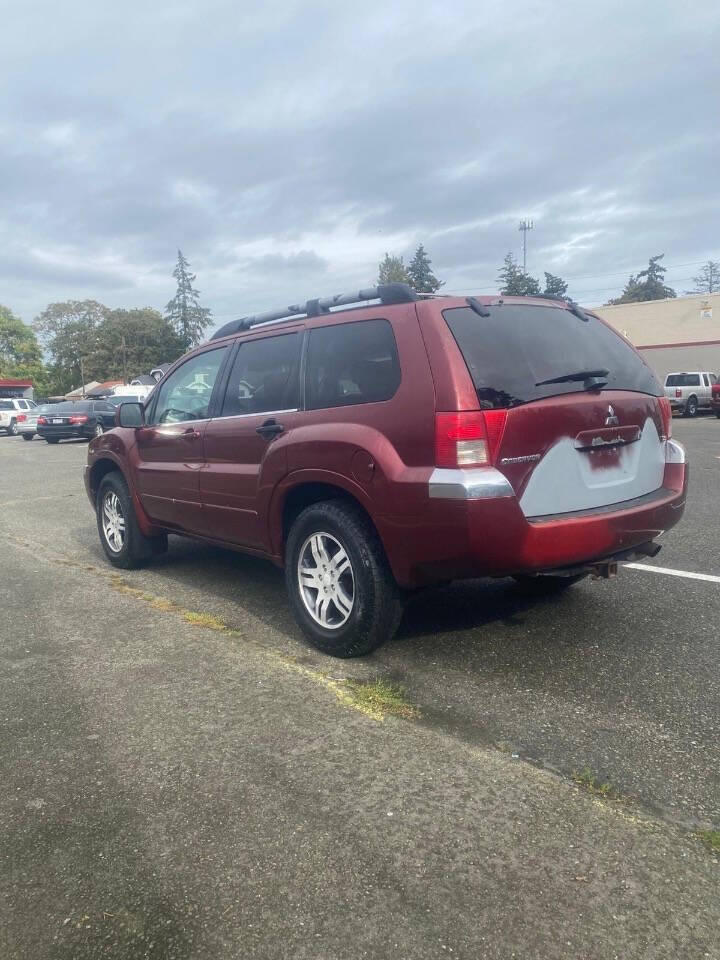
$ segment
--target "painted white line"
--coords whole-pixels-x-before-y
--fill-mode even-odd
[[[642,563],[627,563],[622,565],[626,568],[647,571],[667,575],[716,583],[720,583],[720,576],[709,575],[660,567]]]

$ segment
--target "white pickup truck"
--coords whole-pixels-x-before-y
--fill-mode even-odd
[[[8,399],[0,399],[0,431],[4,431],[8,436],[15,436],[18,432],[18,426],[26,421],[28,417],[36,411],[36,405],[32,400],[13,398]]]
[[[664,388],[665,395],[668,399],[673,412],[681,412],[685,417],[695,417],[699,409],[711,409],[712,386],[719,382],[715,373],[701,371],[699,372],[681,372],[669,373],[666,378]]]

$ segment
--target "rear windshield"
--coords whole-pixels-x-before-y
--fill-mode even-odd
[[[700,386],[700,374],[680,373],[675,374],[669,374],[666,379],[666,386],[674,386],[678,387],[683,386]]]
[[[92,402],[86,401],[84,402],[63,402],[51,405],[49,405],[49,409],[54,413],[86,413],[92,411]]]
[[[552,396],[584,391],[583,381],[539,385],[540,382],[583,371],[608,370],[606,389],[626,390],[659,396],[663,393],[652,371],[618,334],[591,315],[586,323],[564,308],[519,304],[502,304],[489,307],[490,317],[481,317],[469,307],[444,310],[444,316],[459,346],[473,379],[481,408],[506,408]]]

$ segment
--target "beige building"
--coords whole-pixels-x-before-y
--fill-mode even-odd
[[[663,383],[668,372],[705,371],[720,374],[720,293],[692,295],[663,300],[598,307],[593,310],[628,338],[638,349]]]

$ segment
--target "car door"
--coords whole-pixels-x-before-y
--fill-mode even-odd
[[[102,426],[105,431],[112,429],[115,425],[115,409],[108,401],[96,401],[94,404],[94,414],[95,418]]]
[[[702,373],[702,389],[701,396],[699,399],[701,406],[706,408],[710,406],[711,388],[710,378],[708,373]]]
[[[302,332],[297,329],[271,335],[257,336],[240,342],[233,359],[218,416],[208,423],[204,437],[205,465],[200,475],[201,496],[209,530],[215,538],[261,550],[268,549],[267,532],[262,519],[266,514],[274,485],[285,475],[287,468],[286,446],[282,441],[297,423],[299,399],[299,372]]]
[[[161,525],[192,533],[206,534],[200,497],[199,474],[204,463],[203,435],[209,419],[214,392],[230,347],[226,344],[191,356],[161,384],[146,412],[146,424],[136,432],[136,473],[139,496],[150,518]]]

